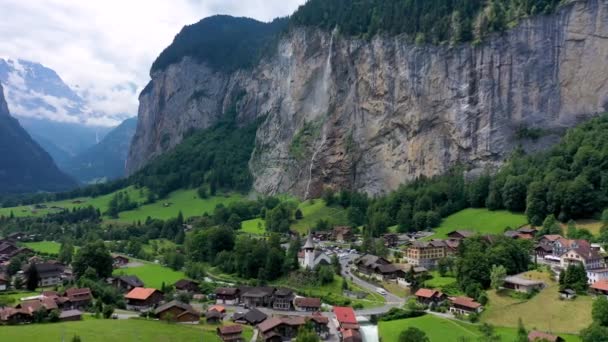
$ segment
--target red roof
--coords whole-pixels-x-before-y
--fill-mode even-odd
[[[146,300],[158,290],[151,288],[146,288],[139,287],[132,289],[130,292],[125,295],[125,298],[129,299],[142,300]]]
[[[358,324],[355,314],[354,310],[350,307],[335,307],[334,306],[333,311],[336,316],[336,318],[340,324]]]
[[[603,291],[608,291],[608,280],[601,280],[596,282],[590,286],[593,289]]]
[[[476,309],[482,306],[481,304],[474,301],[474,299],[467,297],[453,297],[455,298],[451,298],[451,300],[453,304],[462,306],[473,309]]]
[[[431,298],[435,295],[437,291],[429,289],[424,288],[420,288],[415,294],[415,296],[420,297],[427,298]]]
[[[554,342],[559,340],[559,336],[552,335],[550,334],[538,331],[531,331],[528,336],[528,340],[531,341],[543,341]]]

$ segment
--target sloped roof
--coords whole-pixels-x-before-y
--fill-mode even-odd
[[[472,309],[476,309],[482,306],[481,304],[468,297],[452,297],[454,298],[450,298],[451,302],[455,305],[458,305],[466,307]]]
[[[132,289],[130,292],[125,295],[125,298],[129,299],[142,300],[146,300],[156,292],[159,291],[155,289],[151,288],[135,287],[137,288]]]
[[[531,341],[544,341],[553,342],[557,341],[561,338],[560,337],[539,331],[531,331],[528,336],[528,340]]]
[[[415,296],[419,297],[428,298],[432,298],[437,292],[437,291],[429,289],[424,288],[420,288],[415,294]]]
[[[240,289],[234,288],[217,288],[215,292],[216,295],[234,295],[238,294],[239,290]]]
[[[72,317],[82,316],[83,313],[81,311],[77,310],[65,310],[60,313],[59,318],[62,319]]]
[[[137,276],[133,275],[123,275],[118,277],[119,280],[131,286],[136,287],[143,287],[144,285],[143,281],[140,280]]]
[[[352,307],[341,307],[335,306],[333,309],[334,314],[336,315],[336,319],[342,324],[342,323],[353,324],[358,324],[355,313]]]
[[[594,283],[589,287],[596,290],[604,291],[608,291],[608,280],[601,280]]]
[[[244,328],[240,325],[230,325],[226,326],[218,327],[218,330],[220,334],[225,335],[237,334],[242,333],[243,329]]]
[[[260,332],[265,333],[273,329],[278,326],[283,324],[291,326],[302,326],[306,324],[306,318],[302,316],[284,316],[280,317],[274,317],[259,324],[258,328]]]
[[[314,249],[314,243],[312,238],[312,234],[309,234],[306,241],[305,246],[304,244],[303,249]]]
[[[319,307],[321,306],[321,302],[320,298],[300,297],[295,299],[295,304],[296,306],[301,307]]]

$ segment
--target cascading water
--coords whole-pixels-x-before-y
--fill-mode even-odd
[[[322,82],[322,91],[323,101],[318,101],[323,103],[323,107],[328,109],[329,105],[329,98],[330,100],[329,90],[331,78],[332,66],[332,57],[333,53],[334,37],[337,31],[338,30],[334,29],[331,36],[330,40],[329,49],[324,72]],[[327,138],[327,135],[325,131],[325,125],[321,122],[321,138],[320,142],[317,146],[311,157],[309,168],[309,175],[307,183],[306,188],[304,199],[309,199],[311,182],[312,182],[312,174],[315,160],[318,154],[321,150],[326,142]]]

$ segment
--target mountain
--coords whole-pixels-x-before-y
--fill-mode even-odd
[[[61,167],[67,159],[73,157],[99,142],[112,128],[92,124],[87,121],[96,116],[87,106],[85,100],[66,84],[55,71],[38,63],[24,60],[9,60],[0,59],[0,81],[5,85],[6,97],[13,114],[30,135],[50,154]]]
[[[76,187],[76,182],[60,171],[51,158],[27,133],[19,124],[19,122],[10,115],[1,84],[0,86],[0,193],[15,193],[45,191],[62,191]]]
[[[125,166],[130,144],[136,128],[137,122],[137,118],[132,118],[126,120],[107,134],[99,143],[91,147],[65,162],[65,171],[79,180],[84,183],[93,183],[101,181],[111,180],[125,176]]]
[[[528,151],[543,149],[554,144],[567,128],[608,109],[608,75],[604,67],[608,54],[608,3],[600,0],[572,1],[558,7],[559,0],[533,0],[515,9],[513,1],[497,7],[496,2],[458,2],[458,8],[446,7],[447,0],[418,2],[398,1],[331,1],[312,0],[296,12],[285,27],[277,29],[273,40],[267,35],[255,43],[257,53],[238,56],[244,60],[221,67],[205,32],[206,19],[187,29],[198,33],[190,36],[181,31],[152,68],[151,81],[141,94],[137,128],[127,162],[128,173],[132,174],[179,144],[194,130],[212,127],[236,107],[236,122],[240,127],[261,119],[249,165],[255,191],[266,194],[289,193],[302,197],[317,197],[325,187],[363,191],[372,194],[384,193],[419,177],[442,174],[456,165],[464,165],[473,175],[498,166],[519,146]],[[215,29],[244,20],[242,18],[213,18]],[[180,49],[186,40],[191,49]],[[407,8],[422,4],[424,8]]]

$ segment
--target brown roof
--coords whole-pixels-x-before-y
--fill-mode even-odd
[[[274,317],[263,322],[257,325],[260,332],[265,333],[271,330],[280,325],[284,324],[292,326],[302,326],[306,324],[306,319],[302,316],[288,316],[284,317]]]
[[[92,296],[91,291],[89,288],[71,288],[67,290],[66,291],[66,297],[68,297],[70,301],[74,302],[75,301],[81,301],[90,300]]]
[[[216,311],[222,313],[226,312],[226,308],[220,305],[214,305],[210,307],[209,307],[207,311]]]
[[[590,286],[593,289],[603,291],[608,291],[608,280],[601,280],[596,282]]]
[[[432,298],[437,292],[437,291],[429,289],[424,288],[420,288],[415,294],[415,296],[419,297],[428,298]]]
[[[532,342],[533,341],[542,341],[555,342],[560,340],[560,337],[546,333],[538,331],[531,331],[528,336],[528,340]]]
[[[474,301],[474,299],[467,297],[454,297],[450,299],[452,300],[451,301],[454,305],[458,305],[472,309],[477,309],[482,306],[481,304]]]
[[[130,299],[141,300],[145,300],[147,299],[156,292],[158,291],[158,290],[151,288],[147,288],[137,287],[133,289],[130,292],[125,295],[125,298]]]
[[[545,235],[542,237],[552,242],[559,240],[559,239],[563,237],[560,235]]]
[[[195,311],[191,305],[175,300],[172,301],[167,303],[160,306],[156,309],[154,313],[158,315],[159,314],[171,308],[175,307],[179,308],[185,312],[187,312],[200,316],[200,315],[196,310]]]
[[[237,294],[239,290],[236,288],[217,288],[215,292],[216,295],[235,295]]]
[[[359,331],[355,329],[346,329],[342,331],[343,341],[346,342],[360,342],[363,340]]]
[[[320,298],[308,298],[300,297],[295,299],[295,305],[299,307],[311,307],[316,308],[321,307],[321,302]]]
[[[239,334],[242,333],[243,329],[244,328],[240,325],[228,325],[230,326],[226,326],[218,327],[218,330],[221,335]]]

